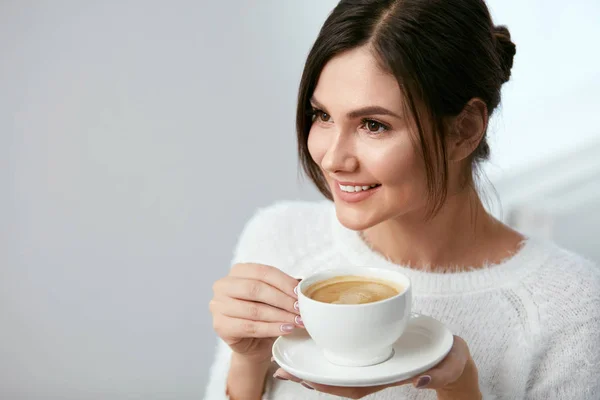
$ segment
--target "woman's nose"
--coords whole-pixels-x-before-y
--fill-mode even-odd
[[[321,163],[321,167],[328,172],[334,173],[339,172],[354,172],[358,167],[358,161],[354,153],[353,145],[349,139],[343,138],[341,134],[336,136],[335,139],[330,143]]]

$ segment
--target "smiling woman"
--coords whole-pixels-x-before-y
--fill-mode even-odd
[[[312,116],[310,122],[303,115],[299,121],[300,149],[306,170],[317,183],[325,182],[321,190],[328,197],[338,200],[336,210],[341,222],[352,229],[361,230],[390,218],[399,213],[408,212],[409,208],[422,208],[427,197],[427,185],[423,167],[423,159],[415,149],[410,118],[403,118],[399,115],[411,116],[405,106],[397,79],[392,75],[383,73],[369,46],[363,46],[344,52],[331,59],[322,70],[311,101]]]
[[[600,365],[600,271],[588,261],[548,243],[525,237],[487,214],[474,184],[478,167],[491,154],[487,138],[488,120],[501,101],[501,86],[509,80],[516,48],[506,27],[495,26],[483,0],[342,0],[330,14],[308,56],[299,90],[296,120],[299,157],[304,170],[328,201],[324,203],[284,203],[262,210],[247,225],[238,243],[230,275],[215,283],[211,308],[215,330],[221,339],[206,399],[292,399],[323,399],[335,396],[378,399],[474,399],[583,400],[597,398],[600,387],[595,375]],[[455,335],[451,351],[432,369],[413,373],[408,379],[368,388],[354,381],[339,387],[304,381],[270,362],[273,341],[304,327],[297,299],[298,278],[338,266],[362,266],[403,272],[412,282],[415,310],[445,324]],[[398,376],[389,363],[383,362],[378,367],[390,376]],[[297,355],[296,371],[303,369],[302,356]],[[352,375],[336,369],[337,376]],[[576,381],[566,371],[576,371]],[[390,357],[397,362],[402,353]]]
[[[494,27],[484,2],[474,2],[473,7],[452,6],[451,14],[437,13],[435,4],[413,8],[413,12],[420,14],[418,20],[413,17],[411,5],[401,6],[397,1],[390,4],[378,3],[371,4],[378,17],[355,22],[355,25],[364,24],[363,29],[348,30],[348,19],[330,20],[325,24],[308,57],[300,87],[297,115],[297,127],[300,158],[305,170],[326,197],[331,197],[329,185],[324,182],[321,170],[309,153],[308,140],[316,116],[320,122],[325,115],[329,123],[332,115],[316,100],[320,98],[316,82],[331,82],[335,87],[321,89],[338,99],[349,99],[360,109],[348,111],[347,120],[362,118],[362,123],[368,123],[368,130],[379,133],[389,129],[389,125],[376,117],[389,117],[396,120],[396,130],[402,127],[418,134],[414,138],[422,154],[426,173],[431,212],[440,207],[447,195],[448,159],[448,144],[446,139],[453,133],[461,133],[463,140],[470,139],[476,148],[470,149],[463,176],[470,181],[472,167],[489,157],[490,150],[485,136],[487,125],[478,130],[457,132],[448,125],[448,118],[470,110],[480,114],[485,124],[500,101],[500,86],[509,79],[516,48],[510,39],[510,32],[504,27]],[[479,20],[479,24],[456,26],[469,20]],[[357,102],[360,93],[360,101],[373,102],[361,107]],[[355,18],[361,17],[357,6]],[[474,98],[478,100],[474,105],[468,102]],[[335,80],[320,78],[331,75]],[[460,51],[455,48],[462,44]]]

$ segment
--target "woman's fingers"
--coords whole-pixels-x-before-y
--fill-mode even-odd
[[[452,349],[442,362],[433,368],[413,379],[413,384],[417,387],[435,389],[446,387],[456,381],[462,374],[470,357],[469,349],[465,341],[458,336],[454,336],[454,343]]]
[[[229,317],[249,320],[254,321],[287,323],[294,324],[303,327],[302,321],[299,315],[285,311],[279,308],[260,303],[249,301],[227,298],[223,298],[210,301],[210,311],[219,313]]]
[[[297,300],[291,296],[262,281],[251,279],[230,276],[216,282],[213,288],[215,295],[220,297],[224,296],[236,299],[262,303],[288,311],[292,313],[299,314],[296,304]]]
[[[301,380],[293,375],[280,368],[279,368],[273,376],[278,379],[283,380],[287,380],[298,383],[310,390],[316,390],[320,392],[329,394],[340,397],[352,399],[359,399],[377,391],[382,389],[375,389],[372,387],[338,387],[318,384]]]
[[[298,280],[286,274],[277,268],[270,266],[259,264],[237,264],[232,267],[229,275],[235,277],[261,281],[268,284],[273,287],[290,296],[297,298],[295,291],[295,289],[298,284]]]
[[[289,380],[298,383],[302,382],[302,380],[289,373],[281,368],[280,368],[274,373],[273,377],[274,377],[281,380]]]
[[[221,338],[272,338],[290,333],[297,327],[292,323],[272,322],[261,322],[229,317],[217,313],[213,319],[213,328]]]

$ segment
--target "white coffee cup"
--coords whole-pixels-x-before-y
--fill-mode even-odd
[[[323,350],[325,358],[333,364],[344,366],[365,366],[377,364],[387,360],[393,355],[393,345],[402,335],[411,317],[412,294],[410,278],[397,271],[363,267],[341,267],[317,273],[302,280],[298,288],[299,306],[302,319],[307,331],[318,346]],[[313,284],[331,278],[350,275],[387,281],[403,289],[398,295],[376,302],[361,304],[336,304],[317,301],[305,296],[305,290]]]

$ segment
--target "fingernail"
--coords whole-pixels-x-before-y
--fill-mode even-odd
[[[282,324],[280,328],[282,332],[290,332],[294,330],[294,325],[290,324]]]
[[[314,388],[309,385],[308,384],[304,382],[301,382],[300,381],[301,385],[310,390],[314,390]]]
[[[427,375],[423,376],[421,376],[418,380],[416,386],[416,388],[422,388],[428,385],[431,381],[431,377]]]
[[[272,376],[275,378],[283,381],[288,381],[288,379],[281,376],[276,373]]]
[[[273,362],[275,361],[275,358],[273,357],[272,356],[270,361]]]
[[[298,295],[298,287],[297,285],[294,289],[294,293],[295,293],[297,297]]]
[[[299,325],[304,326],[303,321],[301,317],[301,315],[300,317],[299,315],[295,317],[295,321],[297,325]]]
[[[294,309],[298,311],[299,311],[299,303],[297,300],[294,304]]]

